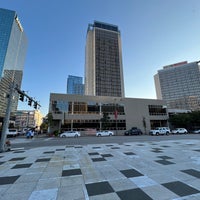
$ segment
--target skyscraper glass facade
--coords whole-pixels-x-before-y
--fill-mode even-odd
[[[83,78],[81,77],[69,75],[67,81],[67,94],[78,94],[83,95],[84,93],[84,91]]]
[[[18,86],[20,89],[22,78],[26,51],[27,49],[27,40],[23,28],[15,11],[0,8],[0,89],[1,87],[0,94],[0,117],[4,117],[6,111],[7,103],[7,98],[6,98],[9,93],[10,86],[13,84]],[[11,112],[15,112],[17,108],[18,102],[18,95],[16,92],[11,109]]]

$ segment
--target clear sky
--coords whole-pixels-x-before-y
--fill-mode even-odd
[[[40,101],[41,106],[41,112],[45,115],[48,113],[50,93],[66,93],[67,75],[84,76],[85,49],[87,28],[89,23],[93,23],[95,20],[117,25],[121,32],[123,65],[125,89],[125,97],[156,99],[156,95],[153,77],[163,66],[187,60],[189,62],[200,60],[200,0],[99,0],[7,0],[0,0],[0,7],[16,11],[28,38],[28,49],[26,58],[22,83],[22,90],[28,91],[29,95]],[[19,109],[33,109],[24,102],[19,102]]]

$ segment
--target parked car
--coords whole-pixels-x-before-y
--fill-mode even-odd
[[[60,137],[64,138],[69,137],[80,137],[81,136],[80,132],[76,131],[67,131],[62,133],[61,132]]]
[[[6,133],[7,137],[12,136],[10,137],[15,137],[19,134],[18,133],[17,129],[8,129]]]
[[[173,130],[172,129],[172,134],[187,134],[189,132],[184,128],[177,128]]]
[[[157,128],[150,130],[149,134],[152,135],[167,135],[171,132],[169,128],[167,127],[157,127]]]
[[[135,128],[133,129],[131,129],[124,132],[124,135],[142,135],[143,134],[141,130],[142,129]]]
[[[193,133],[198,134],[200,133],[200,129],[196,130],[194,130]]]
[[[102,136],[112,136],[115,134],[111,131],[105,130],[104,131],[100,131],[96,132],[96,136],[99,136],[97,137]]]

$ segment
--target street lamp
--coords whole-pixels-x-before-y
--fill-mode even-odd
[[[99,107],[100,111],[99,109],[100,119],[100,132],[102,129],[102,123],[101,119],[102,115],[102,111],[101,102],[100,105],[100,109]]]
[[[114,112],[115,122],[116,136],[117,134],[118,124],[117,123],[118,115],[117,106],[117,102],[116,104],[117,99],[116,98],[114,99],[115,105],[115,111]]]

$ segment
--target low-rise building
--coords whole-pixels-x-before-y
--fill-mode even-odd
[[[100,130],[104,129],[113,130],[118,134],[124,133],[124,131],[133,127],[137,127],[141,129],[144,133],[148,133],[151,128],[159,126],[168,126],[168,114],[166,105],[165,101],[161,100],[150,99],[132,98],[111,97],[105,96],[91,96],[73,95],[67,94],[51,93],[50,98],[49,113],[52,113],[53,121],[51,125],[50,130],[52,132],[56,130],[62,131],[63,130],[77,130],[81,131],[92,130]],[[106,125],[104,124],[103,119],[105,112],[108,117],[108,121]]]
[[[39,110],[18,110],[15,115],[16,116],[15,121],[15,127],[19,129],[20,130],[22,130],[24,128],[37,128],[39,131],[39,128],[43,121],[43,116]]]

